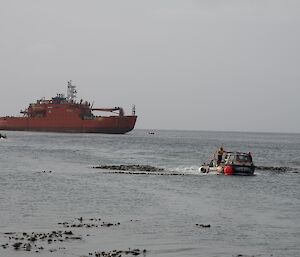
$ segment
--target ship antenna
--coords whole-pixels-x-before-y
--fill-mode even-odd
[[[75,85],[72,85],[72,80],[70,80],[69,82],[68,80],[67,95],[67,100],[70,102],[74,102],[76,97],[77,92],[76,87]]]

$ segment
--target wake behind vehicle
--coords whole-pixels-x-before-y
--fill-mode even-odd
[[[255,170],[255,166],[253,162],[251,153],[237,152],[226,152],[224,157],[221,162],[221,163],[218,164],[217,159],[212,159],[209,164],[203,164],[199,169],[200,172],[205,173],[210,173],[212,172],[217,174],[234,175],[253,175]]]

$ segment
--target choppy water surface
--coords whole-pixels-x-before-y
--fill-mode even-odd
[[[143,130],[136,130],[125,135],[75,134],[16,132],[6,132],[8,139],[0,141],[0,243],[8,247],[0,247],[0,256],[88,256],[96,251],[124,250],[137,248],[148,251],[141,256],[280,256],[299,256],[300,250],[300,162],[300,134],[283,134],[200,132],[170,131],[155,131],[154,136]],[[212,154],[222,144],[226,150],[251,151],[256,165],[289,167],[288,172],[280,172],[257,170],[255,176],[248,177],[207,175],[199,174],[198,167],[210,158]],[[19,236],[24,233],[45,233],[58,230],[65,231],[72,231],[73,235],[82,238],[51,242],[38,240],[34,243],[38,246],[30,251],[14,250],[12,236]],[[111,165],[136,164],[150,165],[185,174],[178,176],[116,174],[103,170],[90,168],[96,165]],[[79,217],[83,217],[83,223],[91,226],[69,228],[57,223],[80,224]],[[100,226],[112,222],[113,226]],[[202,228],[201,224],[211,226]],[[17,234],[7,235],[9,231]],[[37,249],[41,245],[45,249]]]

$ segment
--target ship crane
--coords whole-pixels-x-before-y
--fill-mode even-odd
[[[93,108],[90,110],[95,111],[99,111],[108,112],[112,112],[119,111],[119,116],[124,116],[124,112],[123,108],[119,107],[115,107],[113,108]]]
[[[24,115],[25,117],[28,113],[28,109],[24,109],[26,110],[20,110],[20,113]]]

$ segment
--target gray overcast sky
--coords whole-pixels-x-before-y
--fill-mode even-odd
[[[136,128],[158,129],[213,130],[288,132],[300,132],[300,49],[300,0],[290,0],[159,0],[81,1],[1,0],[0,17],[0,81],[1,89],[0,116],[15,115],[30,103],[43,96],[47,98],[66,91],[66,82],[72,79],[77,86],[78,97],[93,102],[95,107],[106,107],[123,106],[127,112],[131,112],[131,105],[136,104],[138,119]]]

